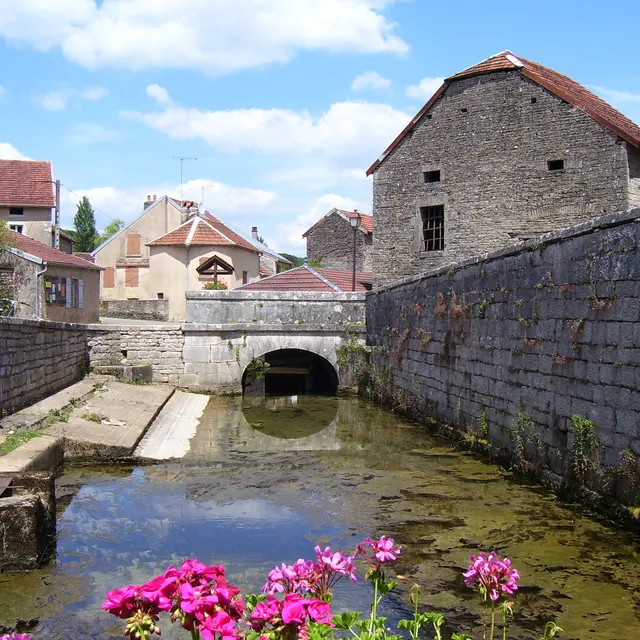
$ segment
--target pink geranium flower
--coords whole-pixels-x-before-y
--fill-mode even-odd
[[[464,575],[466,584],[470,586],[477,584],[494,602],[500,598],[501,593],[506,593],[510,595],[518,588],[517,581],[520,577],[518,571],[511,567],[511,561],[507,558],[502,559],[494,552],[487,554],[482,552],[477,556],[470,556],[471,563]]]
[[[114,589],[107,594],[107,598],[101,607],[105,610],[122,619],[129,619],[137,609],[137,587],[130,585],[120,589]]]
[[[332,620],[331,605],[317,598],[307,601],[307,612],[308,616],[312,621],[333,626]]]
[[[299,594],[287,594],[284,599],[281,613],[282,621],[286,624],[294,623],[300,625],[304,623],[306,619],[306,601]]]
[[[393,538],[382,536],[378,541],[368,538],[357,545],[357,553],[377,564],[383,564],[383,563],[396,560],[401,551],[401,546],[396,546]]]
[[[213,616],[207,617],[205,621],[199,626],[200,637],[206,640],[215,640],[218,636],[223,640],[234,640],[238,637],[238,633],[236,629],[234,620],[226,613],[220,610],[216,612]]]

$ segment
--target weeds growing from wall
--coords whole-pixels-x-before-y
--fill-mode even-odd
[[[598,443],[595,426],[590,419],[575,414],[571,416],[573,438],[570,449],[570,461],[572,474],[580,487],[585,487],[589,478],[598,467],[597,453],[598,455]]]
[[[539,438],[536,431],[534,422],[522,408],[515,417],[511,420],[510,432],[514,454],[518,462],[522,463],[525,459],[527,446],[532,445],[537,451],[539,448]]]

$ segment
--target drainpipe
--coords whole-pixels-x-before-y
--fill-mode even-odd
[[[35,305],[35,314],[37,319],[41,319],[40,316],[40,276],[44,274],[47,270],[48,266],[46,262],[43,262],[44,267],[42,271],[36,273],[36,289],[35,294],[36,292]]]

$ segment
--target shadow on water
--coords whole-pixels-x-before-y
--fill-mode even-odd
[[[37,618],[36,637],[51,639],[120,637],[121,623],[100,611],[100,604],[109,588],[146,580],[188,556],[225,564],[231,580],[247,590],[259,590],[269,569],[277,563],[312,556],[315,543],[349,550],[364,536],[389,534],[405,546],[397,571],[422,584],[426,608],[442,611],[454,627],[481,638],[476,597],[463,583],[462,574],[470,554],[482,549],[508,554],[523,575],[516,603],[518,626],[512,638],[535,640],[546,619],[555,618],[570,639],[629,640],[639,627],[640,559],[635,538],[558,505],[551,493],[515,482],[504,471],[453,449],[418,426],[356,399],[302,395],[296,398],[211,398],[185,459],[143,468],[69,468],[57,484],[61,500],[56,560],[41,571],[15,576],[0,575],[0,626]],[[334,602],[342,609],[365,608],[369,601],[369,585],[342,585]],[[394,620],[403,612],[403,600],[391,601],[385,613]],[[165,628],[163,637],[180,637]]]

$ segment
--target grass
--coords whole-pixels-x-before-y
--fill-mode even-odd
[[[18,448],[21,445],[42,434],[42,428],[38,428],[36,429],[20,431],[20,432],[8,435],[4,441],[0,446],[0,456],[3,456]]]
[[[139,377],[136,377],[132,379],[131,380],[123,378],[119,378],[118,381],[119,382],[127,384],[136,385],[144,385],[151,384]]]
[[[102,420],[101,416],[98,413],[92,412],[88,413],[87,413],[83,416],[86,420],[100,424]]]

